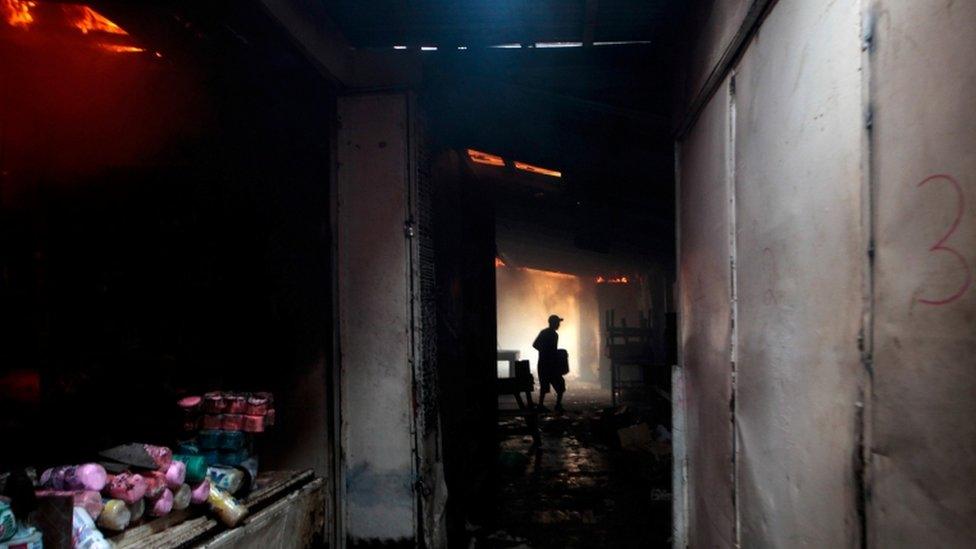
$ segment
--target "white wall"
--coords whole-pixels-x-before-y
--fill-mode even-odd
[[[708,105],[698,122],[680,148],[679,218],[681,222],[679,285],[680,341],[684,378],[687,444],[688,542],[693,547],[732,546],[735,532],[735,513],[733,498],[732,349],[732,267],[731,230],[733,207],[730,183],[730,115],[731,90],[727,79]]]
[[[976,64],[976,1],[886,0],[873,3],[876,25],[870,80],[874,117],[873,151],[876,247],[874,306],[874,379],[871,412],[872,449],[870,474],[869,543],[876,547],[972,547],[976,542],[976,393],[976,290],[972,286],[976,256]]]
[[[747,547],[847,547],[858,540],[857,494],[852,467],[860,421],[857,407],[860,360],[858,346],[861,306],[860,200],[861,106],[858,6],[853,2],[824,3],[797,0],[778,2],[735,69],[735,141],[737,337],[738,358],[736,372],[737,479],[741,545]]]
[[[410,250],[403,226],[411,217],[409,207],[407,97],[399,93],[343,97],[339,99],[338,189],[336,197],[339,330],[341,361],[341,441],[346,535],[353,539],[401,540],[415,537],[415,518],[413,436],[413,372],[411,363]]]
[[[679,143],[679,262],[681,363],[687,424],[687,514],[675,522],[687,524],[688,546],[805,547],[967,547],[976,539],[976,501],[970,493],[976,477],[976,293],[972,288],[976,245],[976,216],[967,201],[976,188],[976,67],[964,52],[976,52],[976,3],[945,0],[836,2],[776,1],[739,56],[725,67],[690,66],[689,75],[722,71],[734,81],[715,89]],[[723,51],[713,40],[726,24],[713,21],[699,50]],[[730,11],[727,24],[740,20],[737,10]],[[736,236],[730,244],[725,235],[730,224]],[[692,62],[706,64],[711,57],[699,55]]]

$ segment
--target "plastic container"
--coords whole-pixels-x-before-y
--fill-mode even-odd
[[[240,431],[222,431],[219,438],[219,448],[222,450],[236,451],[242,449],[244,445],[245,439],[244,433]]]
[[[201,449],[206,450],[211,450],[219,448],[222,436],[222,431],[218,430],[206,429],[208,430],[200,430],[198,437],[198,442]]]
[[[264,431],[265,423],[265,416],[261,415],[245,415],[243,421],[243,431],[250,433],[259,433]]]
[[[243,395],[224,395],[225,409],[225,414],[244,414],[247,408],[247,400]]]
[[[225,406],[223,396],[217,392],[211,392],[205,394],[203,398],[203,409],[206,414],[218,414],[223,413]]]
[[[240,431],[243,427],[243,414],[224,414],[222,417],[222,421],[221,428],[226,431]]]
[[[235,494],[241,487],[245,479],[245,473],[241,470],[233,467],[215,466],[208,467],[208,476],[212,484],[218,488],[231,494]]]
[[[218,465],[235,466],[239,465],[249,457],[248,451],[243,450],[237,451],[221,451],[217,460]]]
[[[22,525],[11,539],[3,543],[2,547],[14,549],[43,549],[42,535],[40,531],[35,528]]]
[[[206,456],[202,455],[178,455],[174,455],[174,460],[177,460],[185,464],[185,469],[184,482],[191,484],[196,484],[203,480],[207,473],[207,465]]]
[[[0,497],[0,542],[6,541],[14,536],[17,532],[17,526],[16,519],[6,498]]]
[[[212,510],[227,527],[235,527],[248,513],[247,508],[241,504],[228,493],[211,484],[208,498],[208,502]]]
[[[221,414],[208,414],[203,416],[201,423],[202,429],[209,430],[218,430],[222,428],[223,422]]]
[[[72,544],[74,549],[111,549],[115,546],[105,539],[103,535],[96,526],[94,521],[90,515],[81,507],[74,507],[72,519]]]
[[[246,415],[253,415],[264,416],[269,408],[269,401],[267,397],[261,396],[251,396],[247,402]]]

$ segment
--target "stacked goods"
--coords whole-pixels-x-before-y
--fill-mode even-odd
[[[212,513],[228,527],[236,526],[247,514],[247,508],[234,498],[234,494],[246,492],[257,473],[257,459],[253,456],[255,434],[263,432],[274,423],[273,396],[269,393],[243,393],[211,392],[203,395],[183,398],[178,403],[183,415],[184,430],[191,436],[178,444],[176,452],[165,446],[136,443],[125,444],[100,452],[101,462],[57,466],[44,470],[36,481],[25,475],[25,489],[31,498],[68,498],[73,506],[72,527],[72,542],[75,547],[95,548],[112,547],[102,532],[117,533],[143,521],[206,504]],[[15,521],[9,501],[0,496],[0,548],[12,543],[31,548],[41,547],[41,532]]]
[[[267,392],[247,393],[217,392],[207,392],[202,396],[188,396],[177,402],[183,414],[183,426],[189,437],[178,445],[178,459],[186,462],[188,468],[192,466],[190,459],[201,458],[211,474],[217,471],[223,480],[229,474],[224,469],[228,467],[242,468],[247,474],[242,482],[216,483],[219,489],[223,485],[236,487],[231,492],[248,485],[248,478],[253,478],[257,472],[257,460],[253,455],[254,435],[261,433],[274,424],[275,418],[273,395]]]

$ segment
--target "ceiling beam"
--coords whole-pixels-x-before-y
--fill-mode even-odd
[[[584,20],[582,36],[582,42],[584,47],[590,47],[593,45],[594,37],[598,14],[598,0],[585,0],[584,15]]]

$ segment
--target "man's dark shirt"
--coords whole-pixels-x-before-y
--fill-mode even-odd
[[[547,328],[540,331],[532,346],[539,351],[539,357],[538,368],[540,376],[545,375],[552,375],[557,361],[558,333],[552,328]]]

